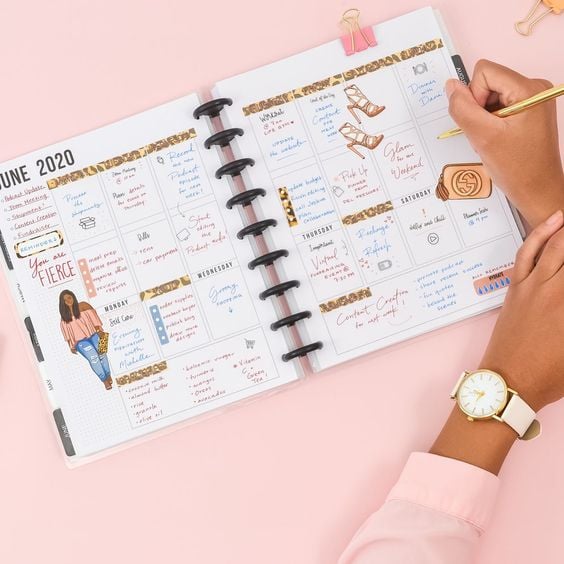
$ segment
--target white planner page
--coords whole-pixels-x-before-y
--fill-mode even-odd
[[[67,455],[79,458],[282,385],[298,378],[298,363],[283,363],[280,358],[289,348],[283,337],[268,327],[276,318],[272,304],[256,298],[264,286],[261,276],[247,268],[249,244],[234,237],[239,224],[238,214],[225,208],[228,190],[213,174],[219,163],[217,154],[204,148],[203,142],[210,133],[206,120],[193,120],[192,113],[199,103],[197,95],[190,95],[119,122],[23,156],[0,165],[0,228],[8,276],[21,291],[36,335],[39,366]],[[108,334],[107,353],[102,344],[104,332]]]
[[[286,294],[296,309],[311,309],[312,318],[299,323],[305,340],[322,340],[325,348],[312,356],[314,369],[322,369],[495,307],[503,302],[515,253],[523,238],[505,197],[495,187],[491,195],[475,190],[476,179],[468,172],[461,178],[471,198],[444,201],[434,194],[444,165],[480,162],[463,135],[439,141],[437,135],[455,126],[449,116],[444,80],[458,75],[449,50],[450,42],[432,9],[428,7],[373,27],[378,45],[348,57],[339,40],[218,83],[213,94],[234,99],[224,118],[226,124],[246,131],[237,141],[237,155],[256,159],[256,165],[244,173],[249,186],[266,188],[269,194],[259,202],[262,216],[276,218],[279,224],[271,238],[272,246],[288,248],[291,256],[276,263],[284,277],[299,279],[301,287]]]

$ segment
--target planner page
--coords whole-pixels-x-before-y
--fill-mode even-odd
[[[262,215],[279,220],[271,242],[290,251],[289,257],[278,263],[282,277],[299,279],[301,286],[286,295],[298,309],[310,309],[313,317],[299,324],[307,339],[323,340],[324,348],[311,359],[318,370],[498,306],[504,299],[516,250],[523,240],[512,211],[502,194],[494,187],[464,135],[438,141],[437,135],[455,126],[449,116],[444,81],[457,75],[451,44],[436,13],[428,7],[373,27],[377,45],[347,57],[339,40],[219,83],[213,94],[233,98],[233,104],[225,113],[226,125],[243,128],[245,134],[237,140],[237,155],[255,159],[257,164],[245,173],[249,186],[266,188],[269,194],[259,202]]]
[[[199,103],[197,95],[190,95],[119,122],[23,156],[0,165],[0,226],[6,273],[20,299],[19,307],[33,343],[53,413],[67,456],[78,458],[282,385],[298,378],[297,365],[280,361],[288,346],[283,337],[272,332],[268,325],[276,319],[273,305],[255,297],[264,288],[261,277],[247,268],[249,244],[233,236],[238,224],[235,213],[226,209],[227,189],[212,175],[219,164],[217,154],[204,148],[203,141],[211,133],[204,120],[194,121],[192,113]]]

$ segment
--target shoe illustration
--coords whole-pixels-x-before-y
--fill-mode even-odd
[[[339,128],[339,131],[349,142],[346,147],[348,148],[363,159],[366,158],[354,147],[359,145],[368,149],[373,150],[380,144],[384,137],[383,135],[372,136],[367,134],[354,126],[351,123],[347,122]]]
[[[385,108],[385,106],[379,106],[372,103],[356,85],[353,84],[343,89],[350,103],[347,107],[358,123],[362,123],[355,110],[360,110],[369,117],[374,117],[381,113]]]

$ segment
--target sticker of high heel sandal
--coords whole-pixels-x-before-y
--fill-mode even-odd
[[[346,146],[357,155],[363,159],[366,157],[356,148],[357,145],[373,151],[383,141],[384,135],[370,135],[348,122],[339,127],[339,131],[349,142]],[[361,121],[356,111],[359,110],[369,117],[374,117],[385,110],[385,106],[379,106],[372,103],[356,85],[352,84],[344,89],[346,95],[349,102],[347,108],[360,125]]]

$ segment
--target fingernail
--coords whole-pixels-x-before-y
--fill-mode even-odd
[[[545,221],[547,222],[545,222],[547,226],[553,226],[561,222],[563,217],[562,212],[561,210],[558,210]]]
[[[445,84],[445,91],[448,99],[449,97],[449,100],[451,96],[457,87],[459,81],[456,79],[448,79]]]

